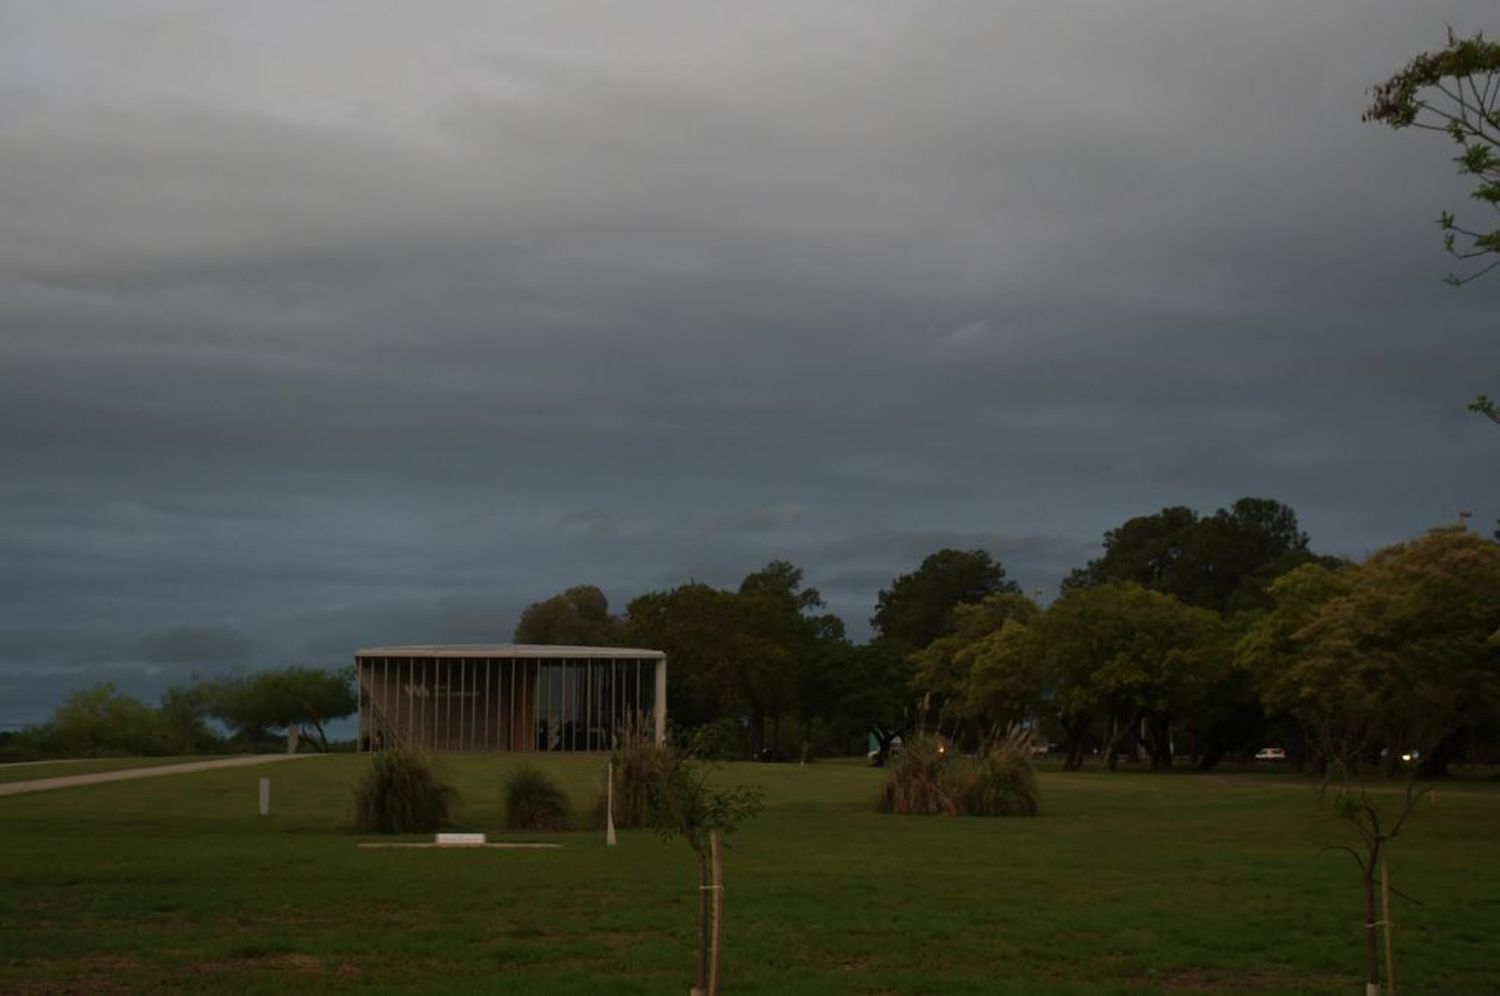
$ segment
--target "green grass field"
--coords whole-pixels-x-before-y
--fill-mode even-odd
[[[805,766],[730,765],[720,777],[764,786],[768,808],[733,840],[726,857],[724,992],[778,994],[927,994],[1353,993],[1361,990],[1360,890],[1353,861],[1321,847],[1353,840],[1347,827],[1319,810],[1310,785],[1287,776],[1206,776],[1045,772],[1042,817],[1027,820],[880,816],[870,806],[881,773],[847,763]],[[260,768],[230,769],[0,799],[0,993],[218,993],[685,993],[691,983],[696,874],[686,845],[634,830],[608,849],[597,832],[558,835],[559,851],[359,851],[357,836],[339,828],[363,759],[344,755]],[[1448,785],[1415,818],[1392,854],[1394,883],[1423,903],[1397,909],[1399,982],[1404,993],[1500,993],[1500,786],[1477,782]],[[442,763],[465,797],[456,828],[495,831],[505,757],[454,756]],[[598,757],[560,757],[541,762],[565,781],[579,809],[590,808],[603,775]],[[262,775],[273,779],[273,815],[256,816],[256,786]]]
[[[0,765],[0,784],[128,769],[150,767],[205,760],[203,756],[182,756],[178,757],[122,757],[67,759],[54,761],[28,762]]]

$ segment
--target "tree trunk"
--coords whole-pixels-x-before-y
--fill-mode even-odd
[[[1173,756],[1170,718],[1164,714],[1155,714],[1147,721],[1151,740],[1152,764],[1152,771],[1170,770],[1173,766]]]
[[[717,996],[719,985],[720,947],[723,896],[721,838],[720,831],[713,829],[710,834],[711,869],[712,922],[708,980],[708,996]]]
[[[693,843],[699,871],[699,905],[697,923],[696,979],[694,989],[695,994],[706,994],[708,982],[708,961],[711,881],[710,876],[709,855],[704,842],[694,839]]]
[[[1381,882],[1381,909],[1382,913],[1386,980],[1386,996],[1396,996],[1396,988],[1393,943],[1393,924],[1390,903],[1389,871],[1386,851],[1382,849],[1380,862]]]
[[[1079,770],[1083,762],[1087,739],[1087,732],[1090,722],[1088,718],[1079,718],[1070,723],[1065,723],[1064,727],[1069,739],[1067,758],[1065,764],[1065,770]]]
[[[1376,895],[1375,890],[1374,873],[1380,846],[1377,841],[1363,866],[1362,876],[1364,891],[1365,921],[1366,996],[1380,996],[1379,976],[1379,949],[1377,933]]]
[[[1449,774],[1448,766],[1455,752],[1454,748],[1457,735],[1450,735],[1438,743],[1436,747],[1420,759],[1418,767],[1418,776],[1425,779],[1440,779],[1447,778]]]
[[[1132,716],[1128,722],[1122,726],[1117,717],[1111,719],[1111,727],[1102,762],[1109,770],[1114,771],[1118,769],[1118,745],[1123,736],[1135,726],[1139,718],[1139,713]]]
[[[765,741],[765,716],[763,712],[756,711],[751,713],[748,734],[750,760],[758,760]]]

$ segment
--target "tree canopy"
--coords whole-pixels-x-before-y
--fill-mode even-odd
[[[1210,677],[1219,618],[1210,611],[1189,606],[1173,596],[1131,584],[1112,583],[1090,588],[1075,588],[1051,605],[1034,626],[1039,653],[1053,690],[1055,705],[1070,737],[1069,767],[1077,767],[1082,761],[1081,737],[1096,720],[1106,720],[1105,759],[1112,762],[1115,744],[1144,723],[1150,743],[1153,767],[1168,767],[1172,764],[1171,727],[1193,704]]]
[[[608,600],[598,586],[578,585],[546,599],[531,604],[523,613],[514,630],[514,641],[523,644],[593,646],[608,646],[618,643],[622,627],[621,619],[609,613]]]
[[[1004,592],[986,596],[981,602],[956,605],[951,612],[948,631],[911,656],[915,684],[924,694],[931,717],[941,722],[945,719],[960,721],[983,719],[987,711],[972,708],[970,684],[979,654],[996,650],[988,641],[999,634],[1007,621],[1029,622],[1040,612],[1034,602],[1019,593]],[[992,673],[989,680],[993,683],[999,677]]]
[[[207,694],[210,714],[227,724],[253,745],[258,745],[272,729],[285,729],[295,725],[309,727],[316,732],[319,747],[325,751],[328,745],[324,725],[331,720],[351,715],[357,706],[352,667],[331,671],[302,667],[285,668],[239,675],[211,683]]]
[[[1500,709],[1500,546],[1460,527],[1450,527],[1379,551],[1342,576],[1309,565],[1284,577],[1272,588],[1276,606],[1241,643],[1239,652],[1261,676],[1268,702],[1294,712],[1330,762],[1348,767],[1362,754],[1377,751],[1414,751],[1431,758],[1461,729],[1493,718]]]
[[[731,592],[692,582],[664,592],[650,592],[631,601],[627,607],[625,632],[632,643],[665,651],[672,662],[673,681],[669,685],[669,712],[685,725],[697,725],[721,718],[743,715],[748,723],[747,749],[756,755],[766,743],[766,726],[812,704],[798,695],[820,693],[831,647],[843,643],[843,627],[836,617],[811,614],[824,603],[816,589],[803,586],[801,569],[785,561],[773,561],[744,578],[738,590]]]
[[[1205,518],[1186,506],[1172,506],[1152,515],[1133,518],[1104,535],[1104,554],[1069,575],[1063,584],[1066,590],[1116,583],[1129,583],[1174,595],[1187,604],[1222,611],[1257,608],[1265,604],[1264,588],[1275,576],[1315,557],[1308,550],[1308,536],[1300,530],[1294,510],[1272,499],[1245,497]]]
[[[926,557],[916,571],[897,577],[889,588],[879,591],[876,610],[870,621],[881,636],[915,649],[925,647],[945,632],[949,622],[949,615],[956,605],[979,602],[989,595],[1004,592],[1019,592],[1019,587],[1009,579],[1000,563],[984,550],[942,549]]]

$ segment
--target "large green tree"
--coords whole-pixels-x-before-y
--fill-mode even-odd
[[[302,725],[315,731],[318,748],[326,751],[328,747],[325,726],[329,721],[351,715],[357,706],[352,667],[332,671],[302,667],[287,667],[226,678],[212,684],[208,693],[209,713],[232,728],[254,748],[258,747],[272,731]]]
[[[1378,551],[1351,573],[1348,590],[1321,603],[1309,622],[1292,637],[1298,654],[1289,677],[1325,691],[1328,705],[1319,719],[1335,732],[1327,738],[1333,760],[1346,763],[1359,751],[1415,751],[1441,768],[1458,732],[1493,720],[1500,712],[1500,546],[1458,526],[1431,531],[1423,537]]]
[[[826,606],[818,589],[805,585],[803,570],[788,561],[774,560],[743,578],[737,594],[755,614],[762,631],[791,652],[791,680],[770,698],[772,749],[780,750],[780,721],[789,708],[795,712],[803,731],[802,753],[811,751],[814,725],[820,721],[831,724],[837,719],[839,698],[844,688],[840,670],[846,659],[841,651],[846,641],[843,623],[837,616],[821,611]]]
[[[558,594],[530,605],[523,613],[514,630],[514,641],[523,644],[593,646],[609,646],[618,643],[622,624],[619,618],[610,614],[607,598],[597,586],[581,585],[569,588]]]
[[[1197,704],[1211,675],[1210,663],[1217,657],[1220,621],[1215,613],[1186,605],[1173,596],[1131,584],[1114,583],[1073,589],[1049,607],[1032,626],[1060,719],[1069,737],[1068,767],[1080,767],[1088,732],[1101,721],[1104,725],[1104,762],[1113,765],[1119,743],[1143,730],[1154,770],[1172,766],[1172,725]]]
[[[734,594],[697,582],[691,582],[666,591],[650,592],[636,597],[626,606],[624,635],[626,643],[665,651],[671,664],[671,679],[668,684],[668,713],[677,724],[691,728],[737,712],[735,671],[740,668],[754,668],[766,665],[745,652]]]
[[[1050,684],[1034,628],[1018,616],[1005,619],[1000,627],[962,650],[958,656],[969,659],[967,680],[964,690],[964,712],[993,735],[1011,724],[1035,723],[1046,709],[1046,698]]]
[[[957,605],[951,610],[947,632],[912,655],[915,690],[922,695],[928,719],[940,725],[982,724],[988,716],[971,708],[970,687],[980,645],[999,633],[1008,621],[1028,622],[1040,612],[1034,602],[1015,591],[989,595],[977,603]]]
[[[171,753],[177,746],[159,711],[131,696],[119,692],[113,684],[101,683],[69,693],[55,711],[49,722],[26,732],[44,753],[77,756],[96,756],[116,754],[142,755]]]
[[[768,745],[775,746],[781,718],[797,710],[799,686],[814,686],[828,645],[842,640],[842,627],[834,617],[815,613],[823,601],[815,589],[803,586],[801,569],[783,561],[774,561],[744,578],[738,591],[724,591],[696,582],[638,597],[627,606],[625,632],[630,642],[665,651],[672,662],[673,681],[669,684],[669,711],[682,725],[695,726],[728,716],[743,716],[748,726],[748,749],[755,756]]]
[[[849,682],[842,706],[855,723],[863,724],[876,743],[874,763],[878,768],[886,765],[897,742],[913,730],[918,710],[912,684],[914,674],[908,646],[889,639],[877,638],[868,643],[851,648],[848,654]]]
[[[930,554],[915,571],[895,578],[890,587],[879,592],[876,610],[870,621],[880,637],[905,645],[910,651],[925,647],[945,632],[951,611],[960,604],[979,602],[989,595],[1004,592],[1019,592],[1019,586],[1007,578],[1003,566],[985,550],[963,551],[949,548]]]
[[[1064,581],[1064,591],[1113,583],[1131,583],[1176,596],[1187,604],[1223,612],[1261,607],[1265,602],[1264,587],[1279,574],[1313,558],[1292,508],[1273,499],[1245,497],[1205,518],[1185,506],[1168,507],[1155,514],[1133,518],[1104,535],[1104,554],[1074,572]]]
[[[1339,669],[1312,665],[1304,659],[1302,633],[1318,615],[1324,604],[1349,592],[1352,583],[1350,570],[1336,570],[1320,564],[1305,564],[1275,580],[1268,590],[1273,604],[1237,642],[1236,662],[1251,676],[1267,714],[1290,716],[1302,730],[1304,740],[1317,754],[1320,765],[1334,758],[1352,757],[1363,745],[1363,719],[1345,709],[1345,699],[1355,686],[1345,686],[1346,676]]]

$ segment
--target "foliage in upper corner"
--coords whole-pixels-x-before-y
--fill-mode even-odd
[[[1478,183],[1471,196],[1500,212],[1500,45],[1477,33],[1471,38],[1460,38],[1449,29],[1447,45],[1439,51],[1419,54],[1395,75],[1372,89],[1373,99],[1362,120],[1384,123],[1395,129],[1415,127],[1447,134],[1461,149],[1454,159],[1460,175],[1476,177]],[[1438,219],[1447,252],[1461,261],[1496,257],[1467,275],[1449,273],[1446,281],[1455,285],[1466,283],[1500,266],[1500,227],[1487,230],[1459,224],[1453,214],[1444,210]]]
[[[1468,405],[1468,410],[1484,416],[1495,422],[1500,424],[1500,407],[1485,395],[1480,394]]]

